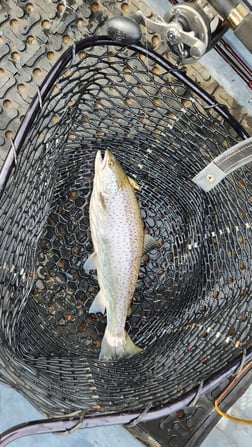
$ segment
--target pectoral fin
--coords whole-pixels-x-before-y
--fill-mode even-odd
[[[84,264],[84,269],[86,273],[89,273],[90,270],[97,270],[97,256],[95,252],[88,257],[88,258]]]
[[[135,180],[131,177],[128,176],[128,180],[130,184],[133,188],[133,189],[138,190],[140,190],[140,187],[136,181],[137,180]]]
[[[106,306],[105,299],[101,291],[99,291],[94,300],[91,306],[90,305],[89,313],[100,313],[104,314],[106,309]]]
[[[127,313],[127,317],[130,317],[132,312],[132,306],[130,302],[128,308]]]
[[[160,248],[160,243],[153,238],[153,237],[148,234],[145,234],[144,239],[144,245],[143,254],[145,254],[151,250],[153,249]]]
[[[105,203],[104,196],[100,191],[99,196],[99,200],[104,210],[105,208],[106,210],[106,204]]]

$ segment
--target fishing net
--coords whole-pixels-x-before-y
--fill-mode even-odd
[[[191,179],[216,156],[247,136],[242,127],[219,105],[180,71],[146,48],[136,45],[128,47],[100,37],[82,41],[64,53],[46,78],[23,120],[2,173],[0,240],[1,340],[1,380],[14,387],[24,395],[42,412],[50,416],[61,415],[83,408],[90,417],[102,414],[142,411],[147,407],[157,409],[183,398],[185,394],[229,365],[251,345],[251,210],[252,202],[251,165],[238,169],[209,193],[203,192]],[[144,349],[142,354],[112,362],[99,361],[100,346],[106,325],[106,315],[88,313],[98,289],[96,272],[84,273],[83,264],[92,251],[89,223],[89,207],[96,151],[110,148],[127,172],[141,186],[137,194],[146,231],[162,243],[161,247],[143,256],[130,316],[126,324],[128,332],[136,344]]]

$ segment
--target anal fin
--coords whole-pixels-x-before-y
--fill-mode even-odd
[[[90,270],[97,270],[97,256],[95,252],[94,251],[88,258],[84,264],[84,266],[83,266],[86,273],[89,273]]]
[[[105,299],[101,291],[99,291],[90,307],[89,312],[90,313],[100,313],[104,314],[106,309],[106,304]]]

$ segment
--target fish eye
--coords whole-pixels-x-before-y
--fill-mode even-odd
[[[113,160],[109,160],[108,162],[108,166],[113,167],[114,165],[114,161]]]

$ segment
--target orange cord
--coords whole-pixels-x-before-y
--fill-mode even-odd
[[[219,404],[220,402],[227,394],[232,387],[246,371],[252,367],[252,361],[250,361],[234,378],[224,390],[218,397],[215,401],[214,403],[215,409],[216,410],[218,414],[235,422],[243,423],[252,425],[252,420],[244,419],[236,417],[235,417],[224,412],[219,408]]]

